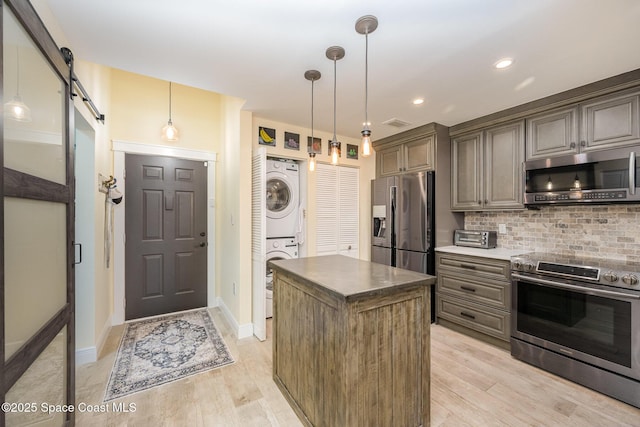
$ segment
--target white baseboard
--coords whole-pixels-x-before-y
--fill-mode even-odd
[[[97,361],[97,351],[95,346],[93,347],[89,347],[80,349],[76,349],[75,356],[75,360],[76,366],[78,366]]]
[[[231,325],[236,335],[240,339],[245,338],[253,336],[253,325],[252,323],[240,325],[235,318],[224,302],[222,298],[218,297],[217,301],[220,308],[222,312],[227,320]]]
[[[96,362],[98,360],[98,356],[101,352],[105,344],[112,325],[112,315],[106,321],[104,325],[101,333],[97,341],[97,346],[89,347],[80,349],[76,349],[75,355],[76,363],[76,367],[84,364]]]

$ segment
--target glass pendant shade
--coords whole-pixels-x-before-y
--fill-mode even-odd
[[[365,129],[362,130],[362,138],[361,142],[362,150],[362,154],[365,158],[371,154],[371,137],[370,139],[371,132],[365,125]]]
[[[309,171],[311,172],[315,171],[316,165],[315,153],[310,153],[309,156],[310,157],[309,162]]]
[[[171,120],[169,120],[167,124],[162,129],[162,138],[167,141],[178,141],[179,139],[179,132],[177,128],[173,125]]]
[[[32,122],[31,110],[23,101],[19,93],[20,91],[20,60],[18,48],[16,46],[16,94],[11,101],[4,104],[4,113],[7,118],[21,122]]]
[[[337,142],[333,141],[331,141],[331,153],[330,151],[331,157],[331,164],[336,165],[338,164],[339,157],[338,144]]]
[[[24,103],[19,95],[16,95],[12,100],[4,104],[5,113],[7,117],[16,121],[23,122],[31,122],[32,118],[30,108]]]

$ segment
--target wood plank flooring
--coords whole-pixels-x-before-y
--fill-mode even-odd
[[[507,351],[497,348],[438,325],[432,325],[431,426],[636,426],[640,426],[640,410],[511,358]],[[178,427],[215,426],[233,427],[302,426],[272,380],[271,359],[271,341],[260,342],[253,338],[237,340],[218,308],[211,310],[212,316],[236,360],[235,364],[197,375],[120,399],[115,403],[135,404],[136,412],[110,412],[100,413],[76,412],[76,426],[134,426],[143,427],[174,426]],[[101,404],[123,328],[112,329],[100,359],[96,362],[77,367],[76,402],[94,405]]]

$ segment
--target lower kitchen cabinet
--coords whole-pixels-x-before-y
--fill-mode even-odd
[[[510,308],[511,298],[510,265],[509,261],[475,256],[443,253],[436,253],[437,290],[436,295],[436,315],[439,323],[449,326],[484,340],[508,348],[510,337]]]

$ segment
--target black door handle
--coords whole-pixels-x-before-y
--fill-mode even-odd
[[[206,245],[206,243],[205,242],[201,242],[199,246],[201,247],[205,247]]]
[[[201,237],[205,237],[206,233],[205,232],[201,232],[200,235]]]

